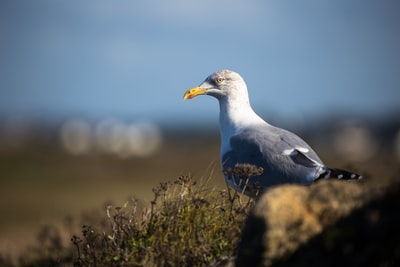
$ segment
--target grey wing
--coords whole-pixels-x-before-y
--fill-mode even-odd
[[[323,163],[315,152],[305,141],[295,134],[283,129],[273,127],[270,131],[275,133],[274,135],[279,137],[279,139],[276,143],[277,148],[278,152],[288,156],[296,163],[302,165],[306,167],[318,166],[323,165]]]
[[[223,155],[222,162],[223,168],[233,167],[237,163],[246,163],[258,166],[264,168],[264,173],[258,177],[254,177],[255,180],[265,187],[277,184],[286,183],[296,183],[309,184],[314,180],[318,171],[323,164],[319,158],[309,145],[296,135],[288,131],[270,126],[260,129],[247,129],[232,137],[230,141],[231,151]]]

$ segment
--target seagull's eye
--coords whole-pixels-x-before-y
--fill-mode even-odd
[[[217,77],[215,81],[219,84],[223,82],[224,80],[224,78],[220,77],[218,77],[218,79]]]

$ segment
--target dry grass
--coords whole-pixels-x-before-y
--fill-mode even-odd
[[[140,208],[135,200],[128,202],[122,207],[107,207],[107,218],[111,229],[107,232],[102,229],[85,226],[82,237],[73,236],[73,242],[78,252],[75,266],[207,266],[221,262],[232,257],[245,219],[251,206],[252,200],[242,201],[241,197],[230,198],[230,190],[221,191],[208,187],[209,179],[198,183],[187,176],[181,176],[175,181],[162,183],[153,190],[154,196],[148,208]]]
[[[120,207],[109,205],[101,214],[86,217],[87,223],[82,228],[81,234],[72,236],[70,245],[63,246],[61,234],[56,227],[45,227],[39,235],[38,245],[32,248],[19,259],[19,266],[195,266],[217,266],[233,257],[244,221],[254,201],[230,190],[218,190],[210,186],[209,178],[197,182],[188,176],[182,176],[173,181],[160,183],[153,191],[153,199],[146,205],[141,204],[138,200],[132,199]],[[241,171],[245,184],[251,177],[252,173],[246,174],[247,169],[243,167]],[[3,266],[12,266],[11,262],[3,258]]]

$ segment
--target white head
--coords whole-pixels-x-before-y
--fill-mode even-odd
[[[222,136],[229,136],[237,132],[238,129],[241,129],[251,124],[255,124],[266,123],[253,110],[250,104],[246,85],[242,77],[238,73],[228,70],[220,70],[208,76],[203,83],[186,91],[184,95],[184,99],[191,99],[199,95],[209,95],[218,99],[220,107],[220,125]]]
[[[184,95],[184,99],[191,99],[199,95],[208,95],[212,96],[216,98],[220,101],[234,101],[245,102],[249,102],[247,87],[242,77],[238,73],[228,70],[221,70],[216,72],[215,72],[208,76],[201,85],[190,89],[186,91]]]

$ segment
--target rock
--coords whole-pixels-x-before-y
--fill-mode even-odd
[[[302,245],[320,233],[327,227],[333,224],[356,208],[361,207],[370,197],[368,190],[362,183],[352,181],[348,182],[333,180],[323,180],[308,187],[299,185],[284,185],[273,188],[265,192],[258,201],[246,222],[239,245],[236,266],[270,266],[276,262],[286,259],[291,255]]]
[[[348,215],[339,220],[333,225],[326,228],[319,234],[298,249],[288,258],[277,261],[274,265],[276,267],[295,267],[322,266],[329,267],[338,266],[343,267],[348,266],[355,267],[376,266],[393,267],[400,266],[400,184],[396,183],[385,190],[384,195],[379,192],[371,201],[359,209],[355,209]]]

